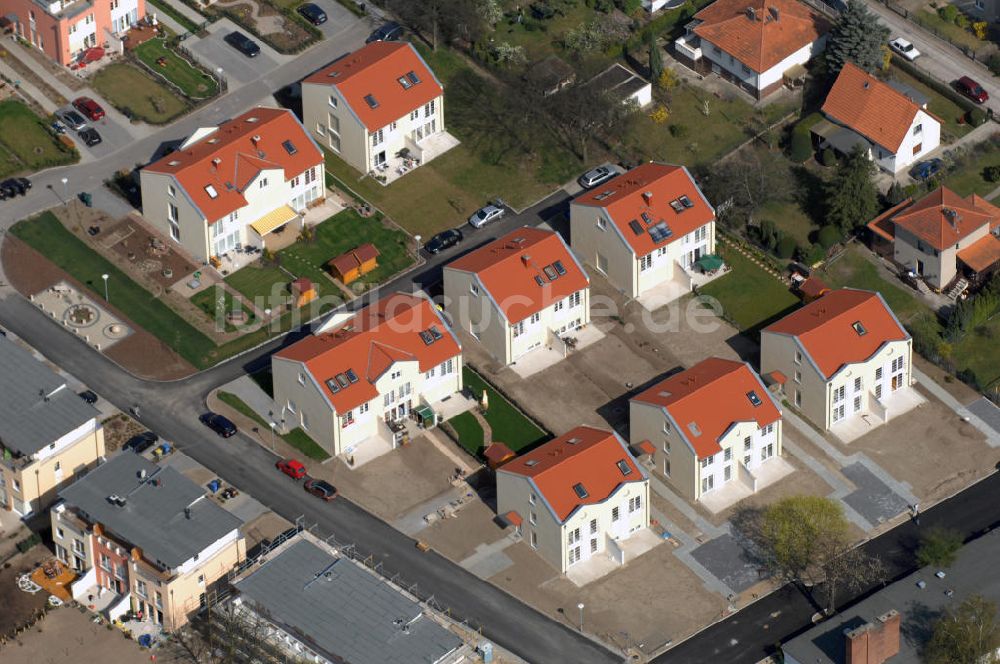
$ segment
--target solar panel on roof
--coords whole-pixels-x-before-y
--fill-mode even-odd
[[[661,221],[648,229],[653,242],[658,244],[665,241],[672,236],[672,231],[666,223]]]
[[[629,226],[632,230],[635,235],[641,235],[643,232],[643,228],[639,221],[634,219],[629,222]]]
[[[558,260],[553,263],[553,266],[558,274],[561,276],[565,275],[567,272],[561,261]]]

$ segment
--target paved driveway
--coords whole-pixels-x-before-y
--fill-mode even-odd
[[[256,80],[264,73],[269,72],[278,66],[288,56],[282,56],[261,40],[249,35],[260,45],[261,51],[259,55],[253,58],[247,57],[222,40],[226,35],[235,30],[248,34],[245,30],[240,29],[227,20],[221,20],[212,26],[210,35],[188,45],[193,52],[217,68],[222,67],[223,75],[227,78],[231,88]]]
[[[982,398],[966,406],[968,410],[980,418],[999,434],[1000,432],[1000,409],[994,404],[986,398]]]

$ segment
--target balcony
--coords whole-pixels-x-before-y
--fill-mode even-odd
[[[674,43],[675,49],[677,53],[695,62],[702,58],[702,50],[700,44],[700,38],[694,35],[686,35],[677,39]]]

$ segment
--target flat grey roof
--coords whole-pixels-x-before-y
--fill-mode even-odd
[[[141,549],[148,560],[157,561],[172,570],[240,526],[243,521],[205,497],[205,490],[173,468],[156,464],[137,454],[126,452],[117,455],[60,492],[60,496],[72,507],[83,513],[89,521],[101,523],[110,533]],[[113,495],[126,499],[124,506],[118,506],[108,499]],[[140,476],[145,470],[145,480]]]
[[[617,92],[626,98],[631,96],[646,86],[650,83],[622,65],[616,63],[595,77],[590,82],[609,92]]]
[[[256,570],[235,584],[243,599],[277,625],[329,659],[354,664],[409,664],[415,662],[435,663],[461,646],[462,641],[423,613],[421,606],[349,559],[335,557],[315,544],[301,537]]]
[[[892,664],[920,664],[919,650],[930,634],[930,626],[946,607],[959,604],[971,595],[979,594],[995,602],[1000,602],[1000,576],[996,572],[997,562],[1000,558],[1000,530],[995,530],[963,547],[954,565],[944,570],[944,578],[936,578],[937,568],[930,567],[922,569],[897,582],[786,643],[783,648],[787,660],[806,664],[842,664],[845,660],[845,631],[873,621],[893,608],[901,613],[900,653],[891,659]],[[916,584],[922,580],[927,585],[922,589]]]
[[[70,432],[99,417],[100,413],[68,388],[64,379],[27,351],[0,334],[0,443],[12,451],[28,456],[38,452]]]
[[[929,97],[913,87],[896,79],[891,79],[886,82],[890,87],[910,98],[915,103],[922,108],[927,105],[929,101]]]

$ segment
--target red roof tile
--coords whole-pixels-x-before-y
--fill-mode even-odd
[[[757,375],[746,363],[711,357],[648,388],[631,400],[665,408],[679,428],[679,433],[692,445],[698,458],[706,458],[721,451],[720,441],[734,423],[754,421],[761,427],[779,420],[782,415]],[[752,391],[761,402],[756,407],[747,395]]]
[[[562,237],[557,232],[524,226],[446,265],[446,269],[453,269],[477,274],[480,281],[503,312],[510,324],[519,322],[574,293],[589,286],[589,278],[575,259]],[[560,275],[557,267],[552,267],[558,260],[565,273]],[[541,278],[542,286],[536,280]]]
[[[782,372],[778,370],[774,370],[767,375],[775,384],[783,385],[787,383],[787,376]]]
[[[337,413],[344,413],[378,396],[374,382],[395,362],[418,361],[421,373],[460,354],[461,348],[433,304],[424,298],[397,292],[363,309],[333,330],[309,336],[275,353],[275,357],[303,363],[319,385]],[[334,392],[325,381],[352,370],[358,378],[356,382]],[[420,333],[436,326],[442,337],[429,344],[425,343]]]
[[[758,73],[766,72],[789,56],[815,41],[828,31],[830,26],[827,20],[803,4],[794,0],[718,0],[695,14],[694,19],[701,22],[693,31],[698,36],[709,41]]]
[[[376,41],[343,57],[304,79],[303,83],[335,86],[353,112],[369,131],[376,131],[420,108],[443,94],[443,88],[414,47],[406,42]],[[412,72],[420,82],[414,83],[407,78],[408,88],[398,81],[407,76]],[[365,99],[370,94],[377,104],[373,108]]]
[[[975,272],[985,272],[1000,260],[1000,240],[992,234],[988,234],[957,253],[959,259]]]
[[[824,114],[868,139],[894,152],[898,150],[908,133],[916,115],[922,109],[912,99],[849,62],[844,65],[828,95],[821,110]]]
[[[639,257],[649,254],[657,248],[678,240],[687,234],[713,220],[716,214],[685,167],[651,162],[639,166],[576,198],[572,205],[587,205],[604,209],[625,241]],[[670,228],[671,235],[663,241],[657,243],[647,230],[662,221]],[[675,202],[684,196],[691,206],[678,213],[670,204]]]
[[[232,120],[226,122],[186,148],[169,154],[143,168],[150,172],[172,174],[209,223],[213,223],[248,204],[242,193],[262,169],[282,169],[286,181],[323,162],[323,155],[291,111],[284,109],[257,107]],[[282,144],[289,140],[295,154],[290,153]],[[210,186],[214,189],[215,198],[206,189]]]
[[[846,365],[866,361],[887,342],[909,339],[908,334],[877,292],[845,288],[830,292],[764,329],[764,333],[786,334],[796,337],[823,376],[828,379]],[[857,322],[862,326],[863,334],[854,328]]]
[[[506,463],[498,472],[508,472],[533,479],[536,488],[553,510],[560,522],[564,522],[578,508],[584,505],[601,503],[613,494],[623,483],[644,481],[646,477],[635,463],[624,444],[615,433],[587,426],[580,426],[541,446]],[[588,496],[582,499],[574,487],[580,484]],[[629,471],[626,476],[618,466],[623,461]]]
[[[964,199],[946,187],[941,186],[890,218],[896,229],[905,229],[934,248],[940,251],[952,246],[985,225],[993,226],[1000,218],[1000,209],[980,199],[978,205],[972,197]]]

